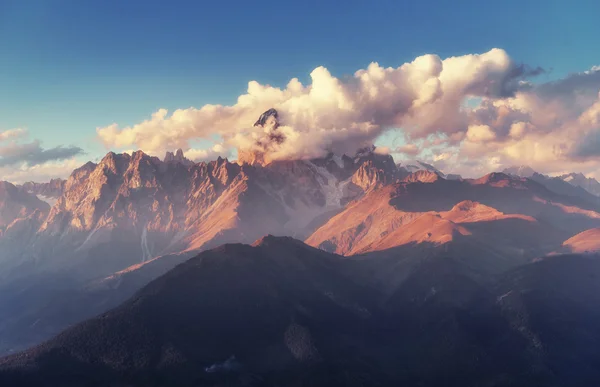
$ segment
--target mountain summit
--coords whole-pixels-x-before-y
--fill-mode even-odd
[[[512,166],[504,169],[502,172],[508,175],[513,175],[521,177],[531,177],[537,172],[530,167],[525,165],[520,165],[522,166]]]
[[[176,153],[170,152],[166,152],[166,154],[163,161],[166,163],[172,163],[170,162],[180,163],[186,166],[190,166],[194,164],[193,162],[185,157],[182,149],[177,149]]]
[[[257,121],[254,124],[255,127],[259,126],[264,128],[265,127],[273,127],[275,130],[279,125],[279,115],[276,109],[272,108],[262,113]]]
[[[263,113],[254,124],[254,127],[260,127],[264,131],[249,149],[238,149],[238,162],[242,164],[245,163],[252,165],[266,165],[273,161],[270,153],[274,151],[276,147],[285,141],[285,136],[279,129],[280,125],[278,112],[273,107]]]

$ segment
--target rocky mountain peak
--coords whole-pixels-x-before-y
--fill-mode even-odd
[[[405,161],[398,163],[398,167],[402,167],[409,172],[412,173],[419,171],[428,171],[437,173],[440,176],[446,178],[445,174],[438,169],[432,165],[419,160],[412,161]],[[456,177],[459,175],[454,175],[452,176]]]
[[[270,127],[276,129],[279,125],[279,115],[276,109],[272,108],[262,113],[258,120],[254,124],[255,127],[258,126],[265,128],[266,127]]]
[[[280,125],[278,111],[272,108],[262,113],[253,126],[263,128],[264,134],[258,139],[256,141],[252,147],[248,149],[238,149],[238,163],[242,164],[246,163],[252,165],[268,165],[272,160],[268,153],[273,150],[273,148],[285,141],[285,136],[278,129]]]
[[[177,149],[175,153],[167,151],[163,160],[166,163],[180,163],[186,166],[190,166],[194,164],[193,162],[185,157],[183,151],[180,147],[179,149]]]
[[[520,165],[522,166],[513,166],[506,168],[502,171],[504,174],[517,176],[522,177],[532,177],[537,172],[530,167],[525,165]]]
[[[17,219],[27,217],[39,210],[45,213],[49,210],[49,205],[37,198],[37,196],[28,192],[21,187],[16,186],[11,183],[4,181],[0,181],[0,232],[7,226]]]
[[[478,179],[472,180],[472,184],[487,184],[495,186],[521,186],[527,183],[527,181],[532,181],[525,178],[514,175],[509,175],[505,173],[501,172],[493,172]]]
[[[108,152],[101,161],[98,165],[105,171],[110,172],[114,174],[122,174],[126,170],[130,160],[131,160],[131,156],[126,153],[121,154],[117,154],[113,152]]]
[[[443,178],[437,172],[425,170],[419,170],[413,173],[412,173],[404,179],[405,182],[412,183],[416,182],[427,183],[433,183]]]
[[[52,179],[48,182],[44,183],[38,183],[32,181],[24,183],[21,187],[28,192],[48,198],[57,198],[61,196],[64,191],[67,180],[56,178],[57,179]]]
[[[557,177],[560,179],[574,186],[583,188],[590,193],[597,196],[600,196],[600,182],[593,178],[588,178],[582,173],[570,173]]]

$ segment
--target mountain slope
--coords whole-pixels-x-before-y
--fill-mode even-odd
[[[34,361],[40,373],[10,376],[15,386],[28,380],[37,385],[53,385],[59,381],[65,385],[85,385],[93,381],[109,384],[121,380],[136,384],[174,383],[178,385],[206,385],[233,378],[257,378],[273,383],[278,380],[289,381],[298,378],[305,382],[329,380],[334,385],[343,385],[364,372],[358,359],[373,343],[360,338],[359,331],[374,332],[369,326],[371,302],[369,292],[337,274],[335,257],[318,251],[292,240],[267,237],[252,246],[228,245],[203,253],[150,284],[124,305],[106,314],[75,327],[36,349],[26,357],[16,355],[3,361],[3,369]],[[240,373],[212,373],[203,371],[213,365],[215,369],[233,355],[240,366]]]
[[[8,182],[0,181],[0,230],[4,229],[17,219],[25,218],[37,211],[48,212],[49,206],[45,203],[26,191]]]
[[[568,183],[574,186],[580,187],[584,189],[594,195],[600,196],[600,182],[593,178],[588,178],[581,173],[571,173],[569,174],[561,175],[559,178]]]
[[[558,246],[559,241],[568,237],[592,224],[600,224],[600,213],[587,208],[596,208],[585,202],[573,203],[573,198],[558,196],[534,182],[501,174],[489,175],[481,179],[460,181],[449,181],[432,172],[419,171],[402,181],[373,192],[349,206],[342,212],[331,219],[306,240],[308,244],[344,255],[383,250],[404,245],[427,242],[435,246],[456,240],[469,240],[512,254],[532,256],[549,252]]]
[[[572,173],[554,177],[549,176],[538,173],[528,166],[512,166],[514,167],[505,168],[502,172],[509,175],[530,178],[542,184],[551,190],[559,194],[563,195],[579,197],[593,203],[599,203],[600,189],[600,183],[592,178],[588,178],[580,173]]]
[[[5,306],[0,299],[0,313],[11,311],[11,320],[0,326],[0,351],[23,347],[32,343],[31,339],[46,338],[75,321],[75,316],[86,317],[103,310],[100,305],[110,306],[132,293],[132,288],[141,286],[197,252],[231,242],[249,243],[266,234],[288,235],[303,239],[352,201],[371,191],[405,177],[406,171],[396,167],[391,156],[378,154],[373,147],[360,150],[353,156],[331,154],[323,158],[310,160],[273,161],[266,165],[258,163],[254,165],[233,163],[221,158],[207,163],[191,163],[180,151],[169,153],[161,160],[138,151],[131,154],[116,154],[110,151],[98,164],[90,162],[75,170],[66,182],[57,181],[64,191],[49,211],[21,219],[7,232],[0,236],[0,287],[9,294],[28,289],[23,294],[39,311],[12,308],[10,300]],[[57,289],[56,298],[77,300],[91,298],[99,301],[81,302],[76,312],[63,319],[50,311],[57,304],[50,295],[52,287],[40,286],[62,278],[75,294],[88,288],[88,283],[102,283],[111,289],[108,295],[68,296],[66,288]],[[42,189],[43,185],[28,184],[29,190]],[[32,323],[37,327],[33,335]]]
[[[596,228],[584,231],[570,238],[563,243],[563,246],[566,251],[574,253],[585,253],[600,252],[600,228]]]
[[[552,256],[536,263],[519,268],[505,274],[496,287],[498,302],[511,325],[529,341],[531,350],[538,361],[546,364],[552,371],[558,385],[565,386],[578,386],[595,385],[600,382],[598,367],[600,360],[600,331],[598,327],[600,323],[600,281],[600,263],[599,256],[589,257],[578,255]]]
[[[407,272],[403,281],[387,296],[354,283],[357,272],[365,272],[375,259],[344,258],[320,251],[294,240],[268,236],[251,245],[227,245],[202,253],[149,284],[122,306],[72,328],[44,344],[23,353],[0,359],[0,384],[15,386],[213,386],[220,385],[265,386],[385,386],[408,385],[433,386],[557,386],[576,387],[594,385],[600,378],[596,365],[600,358],[597,343],[600,338],[599,290],[600,260],[561,255],[520,267],[495,281],[495,277],[480,278],[453,253],[426,258]]]

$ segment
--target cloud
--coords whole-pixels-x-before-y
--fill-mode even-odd
[[[498,166],[522,165],[526,164],[543,173],[558,174],[567,171],[579,171],[592,175],[597,174],[600,169],[600,144],[598,140],[598,131],[600,127],[600,69],[594,68],[587,71],[570,75],[563,79],[519,89],[511,98],[483,98],[478,105],[467,107],[470,125],[463,140],[456,142],[446,141],[446,146],[455,146],[455,164],[462,174],[471,176],[491,171]]]
[[[588,133],[583,137],[581,141],[577,143],[573,150],[572,155],[577,158],[587,159],[588,158],[600,158],[600,128],[596,130]]]
[[[61,146],[48,149],[42,148],[40,141],[35,140],[28,142],[22,142],[28,135],[28,130],[19,128],[0,132],[0,179],[19,184],[29,181],[43,182],[58,177],[63,178],[70,175],[73,170],[82,164],[73,157],[84,153],[81,148],[73,146],[65,147]]]
[[[491,141],[495,139],[496,135],[494,131],[487,125],[473,125],[468,128],[466,136],[469,141],[477,143],[481,143]]]
[[[0,131],[0,142],[2,142],[11,139],[17,139],[25,137],[28,135],[28,131],[26,129],[20,128],[14,128],[16,129],[11,129],[3,131]]]
[[[421,152],[420,151],[419,147],[415,144],[405,144],[405,145],[398,147],[394,150],[394,153],[401,153],[405,155],[411,156],[415,156],[419,154]]]
[[[73,159],[56,162],[49,162],[33,166],[22,165],[18,166],[14,166],[0,167],[0,174],[2,180],[10,181],[15,184],[21,184],[29,181],[42,182],[46,182],[53,178],[64,178],[70,175],[74,169],[80,167],[83,163],[80,161]]]
[[[469,116],[461,107],[466,97],[504,98],[513,96],[523,87],[521,81],[542,71],[514,63],[503,49],[494,49],[482,54],[454,57],[443,59],[435,55],[425,55],[395,68],[385,68],[373,62],[367,68],[356,71],[353,76],[341,79],[334,76],[324,67],[319,67],[310,72],[311,83],[305,86],[295,77],[283,88],[262,85],[255,81],[249,82],[246,94],[239,96],[236,104],[231,106],[208,105],[198,108],[179,109],[170,114],[164,109],[158,110],[147,120],[133,126],[121,128],[116,124],[97,129],[98,138],[108,147],[127,148],[134,146],[155,154],[162,154],[165,150],[179,148],[190,149],[190,140],[220,136],[226,148],[250,149],[264,137],[264,128],[251,126],[262,112],[273,107],[278,111],[281,125],[276,129],[285,140],[269,148],[272,159],[307,158],[322,156],[330,151],[338,153],[351,153],[361,147],[371,144],[380,135],[388,129],[402,127],[411,139],[424,138],[433,133],[443,132],[449,135],[468,130]]]
[[[29,166],[33,166],[45,163],[51,161],[58,161],[72,158],[83,153],[81,148],[74,146],[67,146],[69,147],[60,146],[48,149],[43,149],[38,140],[27,143],[19,143],[13,142],[6,145],[0,145],[0,167],[14,165],[25,164]]]
[[[22,167],[26,168],[40,165],[45,163],[70,159],[78,155],[83,154],[83,150],[79,147],[75,146],[58,146],[53,148],[47,149],[42,148],[40,140],[35,140],[28,142],[22,142],[29,134],[27,130],[22,128],[4,130],[0,132],[0,168],[9,166]]]
[[[382,147],[389,147],[392,154],[415,157],[467,176],[480,174],[512,164],[528,164],[542,173],[559,173],[568,169],[590,173],[600,170],[600,152],[596,152],[598,131],[600,124],[600,66],[550,82],[534,83],[530,79],[545,72],[542,68],[515,63],[502,49],[493,49],[485,53],[442,58],[435,55],[424,55],[397,67],[386,68],[374,63],[346,78],[337,78],[322,66],[310,72],[310,83],[305,85],[294,77],[283,89],[250,81],[246,92],[232,105],[207,105],[197,108],[180,109],[170,113],[164,109],[158,110],[147,120],[126,128],[115,124],[97,130],[98,139],[109,148],[137,148],[161,156],[166,150],[183,148],[189,158],[200,160],[233,154],[235,149],[266,149],[270,159],[304,159],[322,156],[331,151],[348,154],[371,144],[389,130],[400,130],[406,144],[395,148],[388,143],[377,143]],[[273,107],[278,111],[277,121],[256,126],[252,125],[261,114]],[[216,139],[220,149],[196,149],[191,145],[198,139]]]
[[[219,157],[226,158],[231,158],[230,152],[221,144],[216,144],[208,149],[190,149],[185,152],[185,156],[189,159],[195,162],[209,161],[214,160]]]

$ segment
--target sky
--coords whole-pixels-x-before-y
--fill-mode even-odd
[[[148,1],[0,0],[0,180],[22,181],[66,177],[72,169],[89,160],[97,161],[107,152],[141,149],[157,156],[181,146],[189,157],[199,160],[223,155],[235,158],[237,147],[253,147],[262,134],[251,126],[264,108],[276,107],[281,114],[286,143],[271,150],[274,158],[310,158],[332,149],[346,152],[371,141],[398,159],[424,159],[447,171],[475,175],[508,165],[526,163],[549,175],[575,171],[600,178],[600,102],[600,50],[595,49],[600,31],[600,3],[593,0],[565,1],[545,0],[489,2],[475,1],[301,1]]]

